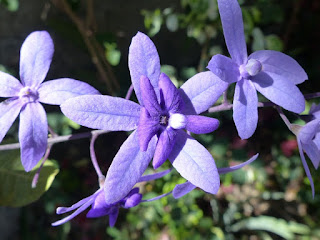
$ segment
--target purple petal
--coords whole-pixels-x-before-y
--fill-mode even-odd
[[[92,87],[87,83],[72,79],[67,78],[58,79],[44,82],[40,86],[38,90],[39,96],[39,101],[48,104],[59,105],[68,99],[81,95],[91,95],[100,94],[96,89]]]
[[[0,127],[1,125],[0,132],[0,142],[2,141],[7,132],[10,128],[13,123],[19,114],[21,109],[23,105],[22,101],[18,100],[20,99],[15,100],[11,99],[7,99],[7,100],[1,102],[0,105]]]
[[[258,118],[258,110],[257,108],[258,100],[256,91],[252,83],[248,80],[242,78],[236,85],[233,103],[233,117],[239,136],[243,139],[247,139],[251,137],[255,131],[257,126]]]
[[[299,138],[300,139],[302,143],[307,144],[311,141],[320,130],[320,123],[318,120],[315,120],[308,122],[306,125],[301,128],[298,134]]]
[[[22,82],[25,86],[29,86],[38,87],[45,78],[50,67],[51,62],[54,50],[53,42],[48,32],[44,31],[37,31],[31,33],[26,39],[22,45],[20,52],[20,77]]]
[[[110,213],[111,209],[114,206],[110,205],[107,205],[105,201],[105,195],[103,190],[101,191],[96,196],[91,208],[88,212],[86,216],[86,217],[91,218],[95,218],[107,215]]]
[[[156,173],[153,174],[145,175],[141,177],[140,178],[138,182],[141,182],[155,180],[161,178],[166,175],[172,171],[172,167],[171,169],[166,170]]]
[[[159,87],[163,97],[164,102],[166,109],[170,111],[172,113],[181,112],[182,108],[183,110],[184,105],[183,101],[178,90],[167,75],[163,73],[161,73],[159,80]]]
[[[169,127],[160,134],[155,151],[153,159],[153,165],[154,169],[155,169],[161,166],[168,158],[175,144],[176,138],[176,130],[173,129]]]
[[[48,129],[48,125],[45,111],[40,103],[33,102],[25,105],[20,114],[19,133],[19,139],[21,151],[21,160],[26,172],[31,171],[37,164],[43,156],[46,150],[47,144]]]
[[[143,104],[150,114],[152,116],[160,115],[161,111],[161,108],[158,101],[153,87],[150,82],[150,81],[147,77],[143,76],[141,76],[140,80],[140,84],[141,96]]]
[[[130,72],[132,83],[134,87],[136,95],[141,105],[142,103],[140,88],[140,80],[141,76],[145,76],[149,78],[152,85],[157,95],[159,94],[158,86],[158,82],[160,74],[160,63],[159,56],[157,50],[155,46],[149,37],[139,31],[132,39],[131,44],[129,48],[129,55],[128,59]]]
[[[131,101],[116,97],[105,96],[99,95],[86,95],[69,99],[60,106],[62,111],[67,117],[81,125],[95,129],[101,129],[113,131],[129,131],[137,128],[139,120],[140,114],[140,105],[137,104]]]
[[[237,0],[218,0],[218,6],[224,34],[225,39],[228,50],[233,60],[239,65],[244,64],[247,60],[247,51],[245,39],[244,32],[243,22],[241,9],[239,5]]]
[[[101,193],[102,190],[100,189],[98,190],[93,194],[88,197],[85,198],[76,203],[69,207],[58,207],[56,211],[57,214],[61,214],[66,213],[72,211],[77,208],[78,208],[84,204],[85,203],[91,200],[91,199],[95,199],[98,194]]]
[[[305,100],[303,95],[295,84],[290,81],[284,79],[279,75],[269,72],[260,72],[257,76],[252,77],[252,81],[256,89],[267,98],[271,101],[287,110],[297,113],[301,113],[305,108]]]
[[[315,192],[313,180],[308,166],[303,153],[301,142],[298,136],[297,140],[298,144],[299,152],[302,162],[304,169],[308,178],[309,179],[312,191],[312,192],[313,198],[315,193]]]
[[[131,196],[125,201],[124,208],[131,208],[136,206],[141,202],[142,198],[142,194],[136,193]]]
[[[176,199],[180,198],[185,195],[187,194],[196,188],[196,186],[195,186],[189,182],[188,181],[182,184],[177,184],[173,190],[173,197]]]
[[[155,119],[150,116],[147,110],[143,107],[142,106],[140,114],[140,118],[139,122],[138,129],[139,142],[141,151],[146,151],[148,147],[148,145],[153,136],[158,132],[159,128],[159,119]]]
[[[256,160],[259,155],[260,154],[257,154],[255,155],[248,160],[240,164],[234,166],[223,168],[218,168],[219,175],[220,174],[224,174],[235,171],[251,163]]]
[[[313,164],[316,170],[318,168],[320,160],[320,152],[316,144],[312,141],[307,144],[301,143],[304,150],[310,159]]]
[[[110,213],[110,209],[108,208],[99,208],[93,209],[93,208],[89,210],[86,215],[87,218],[97,218],[111,214]]]
[[[176,143],[169,157],[169,159],[178,172],[186,179],[196,186],[200,188],[209,193],[214,194],[219,190],[220,185],[220,181],[218,171],[215,164],[214,160],[209,152],[201,144],[181,130],[178,131],[176,138]]]
[[[315,118],[320,118],[320,104],[316,105],[315,103],[312,103],[311,108],[310,106],[309,114],[311,114],[315,116]]]
[[[278,75],[278,78],[282,78],[284,82],[285,81],[290,81],[295,84],[299,84],[303,82],[309,78],[303,68],[300,66],[298,62],[289,56],[280,52],[269,50],[260,50],[262,51],[257,51],[253,53],[249,56],[249,59],[254,59],[258,60],[262,63],[263,67],[263,71],[272,73]]]
[[[138,139],[138,135],[136,131],[134,131],[123,144],[116,155],[108,171],[105,181],[104,188],[106,200],[106,204],[111,204],[116,202],[126,197],[132,188],[138,181],[144,172],[148,165],[151,159],[154,154],[156,143],[156,136],[150,141],[148,149],[144,152],[140,151],[140,148]]]
[[[69,221],[78,215],[85,210],[93,203],[94,199],[95,198],[91,198],[90,200],[85,203],[70,215],[62,219],[51,224],[53,226],[57,226],[65,223]]]
[[[205,111],[214,104],[223,93],[228,87],[228,82],[223,81],[211,72],[209,70],[205,72],[199,73],[195,75],[182,85],[179,90],[185,104],[184,114],[199,114]]]
[[[0,71],[0,97],[10,97],[19,96],[19,93],[20,91],[23,87],[19,81],[19,80],[8,74]]]
[[[230,84],[230,83],[237,82],[240,78],[240,76],[239,65],[237,64],[231,59],[225,56],[219,54],[213,56],[208,64],[207,68],[222,80]]]
[[[204,134],[209,133],[214,131],[218,128],[219,124],[219,121],[216,119],[208,117],[196,115],[187,115],[187,122],[186,129],[191,132],[197,134]]]
[[[163,194],[153,198],[142,200],[140,201],[143,202],[150,202],[158,200],[171,194],[172,192],[171,190],[170,192]]]
[[[117,208],[116,207],[112,213],[110,213],[109,218],[109,226],[112,227],[114,226],[117,220],[118,215],[119,213],[119,209]]]

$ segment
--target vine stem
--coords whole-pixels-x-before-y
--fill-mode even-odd
[[[97,160],[95,152],[94,147],[95,142],[99,135],[100,134],[93,134],[90,143],[90,154],[91,160],[97,174],[100,187],[103,186],[103,185],[105,178],[103,174],[102,173]]]
[[[48,144],[53,144],[63,142],[80,139],[89,138],[93,136],[94,135],[99,135],[104,134],[110,132],[109,130],[93,130],[93,131],[82,133],[74,134],[63,136],[57,136],[53,138],[48,138]],[[214,112],[218,112],[230,110],[232,108],[232,104],[225,102],[217,106],[212,107],[208,109],[208,112],[212,113]],[[14,144],[8,144],[0,145],[0,151],[9,150],[19,149],[21,144],[17,143],[12,143]],[[259,102],[257,107],[272,107],[277,106],[277,105],[271,102]],[[317,93],[313,93],[304,95],[305,99],[311,99],[320,97],[320,92],[315,92]],[[134,88],[130,86],[130,87],[127,94],[126,95],[126,99],[130,98],[131,94]]]

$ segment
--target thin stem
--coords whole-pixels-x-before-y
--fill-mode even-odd
[[[129,88],[125,97],[126,100],[129,100],[132,94],[134,88],[132,83]]]
[[[96,140],[99,135],[100,134],[93,134],[91,139],[90,146],[90,154],[92,163],[98,176],[99,182],[100,184],[105,179],[103,174],[102,173],[98,163],[97,160],[94,148],[94,144]]]
[[[49,138],[48,140],[48,144],[53,144],[63,142],[80,139],[89,138],[93,135],[96,134],[100,135],[103,134],[110,132],[109,130],[94,130],[92,131],[83,133],[73,134],[63,136],[59,136],[54,138]],[[0,151],[7,150],[12,150],[21,148],[19,143],[12,143],[14,144],[10,144],[0,145]]]
[[[44,164],[48,158],[52,147],[52,145],[49,145],[44,156],[41,164],[33,178],[32,183],[32,188],[36,188],[40,174],[41,171],[43,166],[44,166]]]

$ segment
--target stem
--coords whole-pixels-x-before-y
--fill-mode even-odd
[[[32,188],[36,188],[38,181],[40,173],[40,170],[41,172],[43,165],[44,167],[44,164],[48,158],[52,147],[52,145],[49,145],[44,156],[41,164],[33,178],[32,183]]]
[[[103,182],[104,180],[105,179],[103,174],[102,173],[98,163],[97,160],[94,148],[94,144],[96,140],[99,135],[100,134],[93,134],[91,139],[90,146],[90,154],[92,163],[98,176],[99,183]]]
[[[101,135],[99,134],[104,134],[110,132],[109,130],[94,130],[92,131],[83,133],[73,134],[51,138],[48,139],[48,144],[53,144],[63,142],[80,139],[89,138],[93,135],[96,134]],[[21,148],[19,143],[12,143],[14,144],[10,144],[0,145],[0,151],[7,150],[12,150]]]
[[[128,100],[129,100],[132,94],[133,90],[134,89],[133,84],[131,84],[127,92],[125,99]]]

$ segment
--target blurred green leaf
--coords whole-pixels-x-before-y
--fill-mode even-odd
[[[15,207],[19,207],[27,205],[39,199],[41,195],[47,191],[50,187],[56,175],[58,174],[59,170],[58,166],[53,161],[49,160],[46,161],[40,173],[40,174],[36,188],[31,188],[32,181],[35,174],[40,166],[41,160],[33,170],[29,172],[25,172],[21,163],[20,158],[20,154],[18,150],[13,151],[5,151],[1,153],[0,158],[0,205],[5,206]]]
[[[273,34],[271,35],[267,35],[269,36],[265,37],[266,44],[266,48],[269,50],[270,50],[281,51],[279,52],[283,51],[283,43],[281,39],[277,36]]]
[[[13,12],[18,10],[19,8],[19,0],[0,0],[0,4],[6,5],[5,6],[9,11]]]
[[[260,28],[254,28],[252,32],[253,39],[252,48],[253,53],[255,51],[262,50],[266,47],[263,46],[265,45],[264,41],[264,37],[263,33]]]
[[[178,16],[175,14],[170,14],[166,19],[166,25],[169,31],[174,32],[178,30],[179,26]]]
[[[149,30],[148,35],[152,37],[153,36],[157,34],[160,31],[163,20],[163,17],[160,9],[153,10],[155,11],[142,10],[141,13],[144,17],[144,22],[146,29],[148,29]]]
[[[121,56],[121,54],[120,50],[117,49],[117,44],[115,43],[104,42],[105,52],[106,58],[109,63],[113,66],[117,66],[119,64]]]

